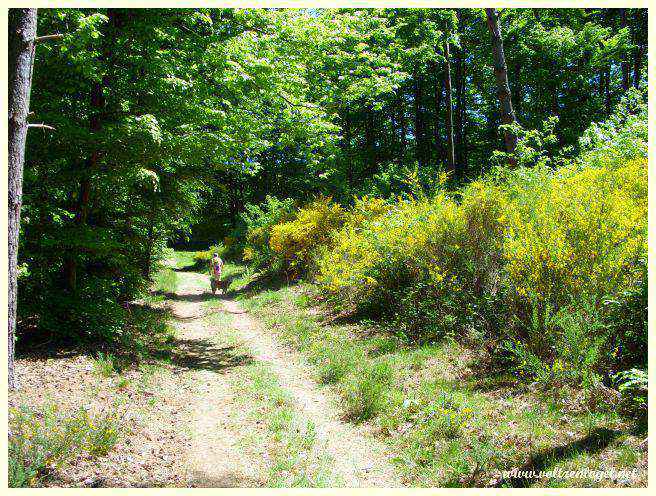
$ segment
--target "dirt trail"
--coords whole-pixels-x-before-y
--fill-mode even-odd
[[[220,342],[216,329],[204,319],[203,301],[207,299],[208,282],[205,276],[188,272],[180,272],[180,285],[176,295],[168,303],[174,314],[180,346],[177,356],[178,363],[190,362],[187,372],[197,385],[192,395],[188,396],[192,442],[186,457],[191,485],[199,487],[237,487],[266,485],[267,467],[262,448],[256,453],[246,453],[242,446],[234,446],[239,433],[249,430],[248,412],[234,404],[235,398],[230,386],[229,374],[239,374],[239,365],[253,360],[266,362],[277,377],[280,387],[289,391],[297,414],[315,424],[318,444],[335,460],[331,471],[348,487],[401,487],[401,482],[390,463],[385,446],[371,437],[363,429],[341,421],[336,396],[327,388],[318,386],[312,379],[307,365],[299,354],[279,344],[273,336],[265,331],[261,324],[242,309],[238,302],[227,298],[222,301],[223,311],[232,315],[234,328],[251,356],[235,355],[232,347]]]

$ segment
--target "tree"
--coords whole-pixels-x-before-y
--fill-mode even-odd
[[[447,170],[455,172],[454,134],[453,131],[453,118],[452,114],[453,106],[452,99],[451,76],[450,57],[449,44],[447,40],[444,45],[445,69],[445,83],[446,105],[446,122],[447,144]]]
[[[623,96],[621,63],[630,55],[632,84],[645,83],[646,47],[646,9],[626,9],[626,29],[618,29],[618,18],[601,9],[505,9],[486,20],[481,10],[453,9],[45,9],[38,13],[38,32],[67,32],[60,43],[40,47],[36,54],[31,110],[58,130],[27,142],[19,260],[24,276],[19,279],[18,337],[59,333],[112,340],[131,322],[125,304],[143,293],[167,243],[193,239],[197,244],[239,237],[243,226],[238,213],[247,205],[261,203],[269,195],[303,202],[320,193],[347,205],[355,195],[389,196],[408,192],[407,175],[419,161],[418,181],[429,191],[439,168],[455,169],[458,181],[485,172],[493,163],[488,159],[499,146],[499,124],[513,122],[521,104],[521,121],[526,130],[541,129],[544,120],[558,113],[557,145],[577,147],[581,135],[591,122],[603,120],[608,110]],[[491,71],[490,46],[479,42],[489,37],[492,25],[495,72]],[[40,333],[22,333],[28,323]]]
[[[487,24],[491,35],[494,64],[494,69],[497,85],[497,94],[501,109],[501,121],[507,125],[515,123],[516,120],[512,105],[505,58],[502,38],[495,9],[490,8],[486,9]],[[517,136],[507,128],[504,129],[504,139],[507,153],[511,156],[510,161],[512,166],[515,162],[512,156],[515,150],[517,142]]]
[[[8,156],[9,160],[8,179],[8,225],[9,277],[8,300],[8,370],[9,388],[13,389],[16,384],[14,366],[14,345],[17,315],[18,246],[22,200],[23,169],[25,158],[25,147],[28,127],[27,118],[29,111],[29,106],[36,40],[37,9],[9,9],[9,91],[8,108],[9,112],[8,135]]]
[[[630,69],[629,54],[627,53],[623,59],[621,63],[622,77],[622,87],[624,91],[628,90],[630,86]],[[620,11],[620,27],[623,29],[628,29],[627,18],[627,9],[623,7]]]

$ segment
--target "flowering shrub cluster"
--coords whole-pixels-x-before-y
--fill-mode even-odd
[[[544,163],[512,169],[499,169],[457,191],[441,190],[429,197],[422,194],[389,200],[361,197],[348,210],[323,197],[289,215],[281,222],[248,230],[249,244],[259,235],[267,240],[271,258],[293,275],[310,274],[333,307],[388,322],[395,333],[406,340],[427,342],[447,336],[482,344],[500,359],[509,360],[520,374],[551,382],[584,381],[596,384],[629,367],[646,367],[647,325],[647,161],[644,140],[626,135],[621,120],[599,127],[611,142],[600,145],[593,128],[581,143],[581,156],[558,167]],[[640,131],[640,120],[630,115],[624,120]]]
[[[269,240],[269,246],[275,255],[280,260],[285,271],[294,277],[306,272],[311,266],[316,248],[329,244],[331,232],[343,225],[345,213],[341,206],[332,202],[330,198],[319,198],[298,210],[292,220],[275,225],[271,230]]]
[[[605,374],[612,372],[625,348],[635,349],[646,336],[640,328],[632,332],[631,342],[618,342],[617,335],[603,319],[609,314],[609,302],[644,282],[647,245],[647,160],[638,158],[619,164],[615,162],[593,168],[568,167],[555,170],[545,168],[519,169],[504,177],[473,182],[463,190],[459,201],[442,192],[431,198],[400,200],[385,213],[354,226],[347,224],[334,235],[334,246],[319,259],[317,280],[326,295],[339,307],[390,320],[398,333],[412,340],[431,340],[449,335],[460,338],[502,341],[520,363],[538,366],[544,362],[564,377],[582,365]],[[637,318],[638,328],[645,321]]]
[[[273,227],[292,218],[294,204],[292,199],[281,200],[268,195],[263,205],[246,205],[246,211],[240,216],[247,228],[245,241],[243,249],[243,259],[257,269],[263,268],[274,271],[279,270],[278,261],[269,246],[269,237]]]
[[[95,416],[85,409],[67,413],[59,411],[57,405],[51,404],[41,411],[34,411],[25,407],[9,410],[9,428],[8,469],[9,487],[27,487],[40,485],[42,478],[65,465],[77,456],[84,455],[95,457],[104,456],[111,450],[118,440],[120,420],[115,413],[103,413]]]

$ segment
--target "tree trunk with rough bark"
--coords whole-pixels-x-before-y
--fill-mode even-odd
[[[93,81],[90,92],[90,104],[89,129],[92,135],[100,132],[103,127],[103,123],[107,116],[104,89],[110,87],[112,76],[110,67],[113,63],[113,32],[118,31],[121,23],[121,14],[115,9],[107,9],[108,21],[106,26],[99,60],[107,65],[100,81]],[[76,204],[74,221],[75,225],[80,226],[87,224],[90,208],[92,184],[91,177],[99,162],[101,153],[100,144],[91,153],[85,163],[81,172]],[[74,251],[70,251],[64,261],[64,282],[66,289],[70,292],[75,292],[77,287],[77,262],[78,254]]]
[[[517,121],[513,110],[508,80],[507,69],[503,47],[503,43],[497,17],[496,10],[493,8],[486,9],[487,23],[491,35],[494,64],[494,70],[497,83],[497,95],[500,103],[501,111],[501,119],[503,124],[511,124]],[[515,150],[517,142],[517,137],[513,132],[504,131],[504,139],[507,153],[513,154]],[[515,165],[516,161],[511,157],[510,161],[511,165]]]
[[[461,173],[466,169],[466,165],[464,161],[466,144],[464,140],[465,112],[466,103],[465,86],[465,60],[464,47],[461,45],[457,50],[455,59],[456,61],[455,74],[456,84],[456,97],[455,116],[454,120],[455,126],[455,157],[459,172]],[[461,26],[463,16],[459,15],[459,26]]]
[[[436,152],[437,161],[444,159],[444,153],[442,139],[440,131],[440,122],[443,90],[444,84],[444,78],[435,76],[435,95],[434,101],[435,113],[434,130],[433,128],[434,140],[434,144]],[[437,72],[437,63],[434,70]]]
[[[399,111],[398,118],[400,130],[400,137],[401,149],[404,155],[407,147],[407,122],[405,114],[404,100],[402,96],[403,92],[398,96],[398,109]]]
[[[416,157],[419,167],[423,167],[425,164],[425,141],[423,119],[422,104],[423,82],[421,77],[416,72],[414,76],[414,128]]]
[[[621,61],[622,79],[622,87],[624,91],[628,90],[630,86],[630,64],[628,59]],[[625,8],[620,9],[621,28],[627,28],[627,13]]]
[[[454,136],[453,130],[452,101],[451,75],[450,66],[450,61],[449,44],[447,41],[444,46],[445,66],[445,77],[446,113],[445,118],[447,141],[447,171],[455,172]]]
[[[16,385],[14,366],[14,345],[17,315],[17,305],[18,247],[22,198],[22,189],[25,148],[28,127],[27,120],[33,71],[37,20],[37,9],[9,9],[9,34],[8,38],[9,60],[8,131],[8,248],[9,262],[8,273],[9,277],[8,298],[8,381],[9,389],[14,389]]]

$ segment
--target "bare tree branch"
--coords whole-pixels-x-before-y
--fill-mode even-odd
[[[52,130],[56,130],[56,128],[45,124],[43,123],[31,123],[27,125],[29,129],[30,128],[40,128]]]
[[[41,42],[47,41],[58,40],[62,39],[64,35],[59,33],[56,34],[46,35],[36,37],[34,40],[37,44]]]

